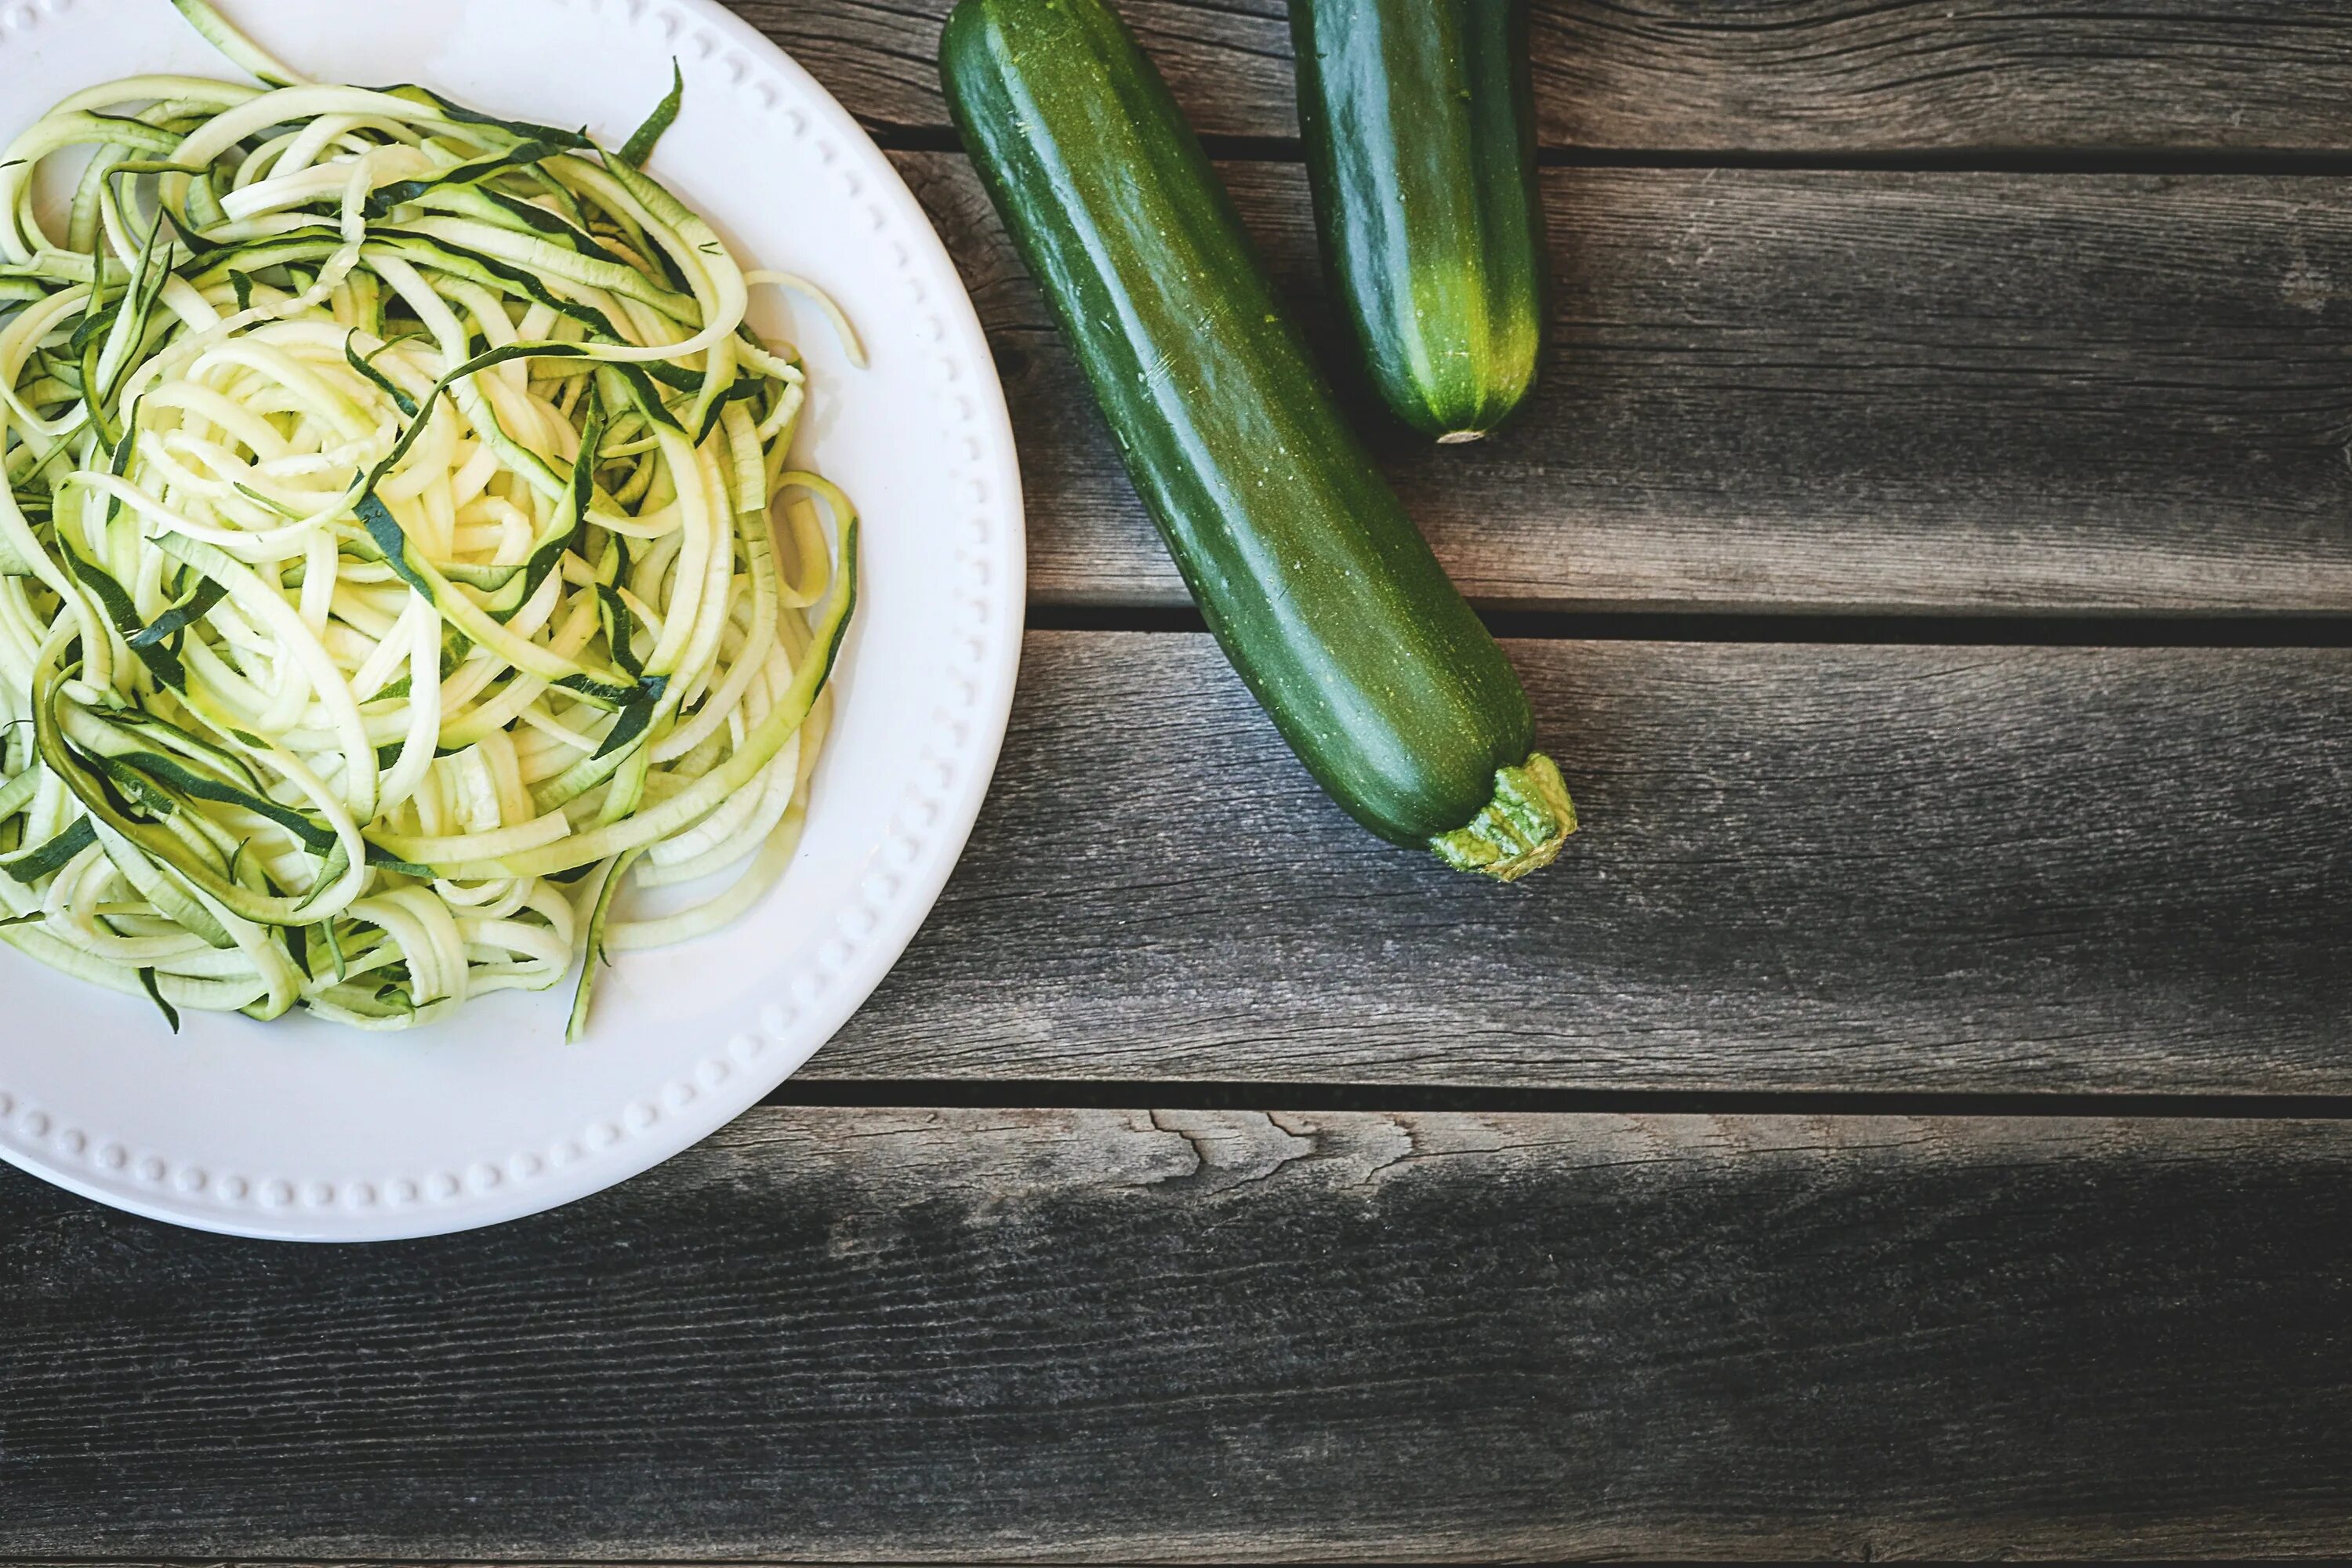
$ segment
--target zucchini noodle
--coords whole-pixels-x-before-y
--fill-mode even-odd
[[[739,916],[780,879],[797,842],[830,711],[827,681],[856,601],[856,514],[838,489],[788,458],[807,389],[800,357],[745,324],[752,288],[810,292],[859,355],[839,311],[796,277],[743,271],[709,226],[640,169],[679,107],[677,88],[618,153],[580,133],[486,118],[420,89],[310,85],[196,0],[174,3],[258,87],[180,77],[139,77],[70,95],[0,155],[0,941],[67,973],[159,1004],[274,1018],[296,1008],[362,1028],[408,1027],[498,989],[551,989],[577,967],[576,1037],[603,952],[690,939]],[[621,887],[697,883],[733,871],[703,903],[631,923],[613,916]],[[44,164],[86,155],[61,219],[36,212]]]

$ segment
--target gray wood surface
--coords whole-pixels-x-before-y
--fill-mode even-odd
[[[2324,0],[2142,0],[2127,8],[2054,6],[2031,0],[1898,0],[1865,5],[1828,0],[1536,0],[1533,41],[1542,134],[1548,144],[1582,148],[1832,155],[1961,151],[2168,149],[2341,151],[2348,145],[2343,104],[2352,94],[2352,16]],[[1296,129],[1289,41],[1281,0],[1121,0],[1119,4],[1198,126],[1207,134],[1288,137]],[[936,128],[947,123],[933,58],[949,0],[729,0],[879,129]]]
[[[1545,183],[1559,278],[1549,377],[1517,428],[1471,448],[1381,443],[1408,504],[1466,594],[1496,606],[2012,612],[2344,611],[2352,604],[2352,201],[2329,179],[1579,169],[1550,171]],[[999,352],[1029,489],[1033,595],[1042,604],[1181,605],[1184,591],[1127,479],[1075,366],[961,154],[898,156],[961,262]],[[1288,164],[1226,163],[1223,168],[1276,273],[1338,363],[1340,345],[1321,297],[1302,172]]]
[[[2352,1509],[2352,1131],[2334,1123],[770,1110],[633,1184],[543,1219],[453,1240],[326,1251],[221,1241],[127,1218],[0,1172],[0,1552],[33,1556],[926,1560],[1482,1558],[1704,1553],[1852,1556],[2326,1551]]]
[[[2125,649],[1517,642],[1509,646],[1589,826],[1556,866],[1510,889],[1482,883],[1366,836],[1318,794],[1204,635],[1032,633],[1013,730],[981,828],[931,921],[880,993],[805,1073],[844,1079],[1176,1079],[1719,1089],[2352,1092],[2352,650]]]

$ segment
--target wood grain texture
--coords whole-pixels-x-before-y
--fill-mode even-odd
[[[1812,154],[2031,150],[2343,151],[2349,144],[2342,104],[2352,93],[2352,17],[2322,0],[2239,0],[2221,9],[2197,0],[2142,0],[2129,7],[2056,7],[2029,0],[1900,0],[1863,5],[1826,0],[1535,0],[1532,42],[1542,139],[1553,147],[1668,152]],[[946,126],[934,56],[950,0],[728,0],[730,6],[792,52],[871,126],[899,131]],[[1120,0],[1120,6],[1199,129],[1211,135],[1288,137],[1297,133],[1290,47],[1282,0]]]
[[[1473,599],[1495,606],[2019,612],[2347,611],[2352,596],[2352,214],[2335,182],[2315,179],[1583,169],[1548,172],[1558,327],[1545,382],[1517,427],[1470,448],[1384,440],[1393,479],[1447,565]],[[902,153],[898,161],[957,254],[999,353],[1028,483],[1033,595],[1042,603],[1182,604],[1183,589],[1118,464],[1082,381],[961,156]],[[1230,163],[1222,168],[1284,289],[1337,363],[1340,337],[1321,298],[1303,174],[1288,165]]]
[[[1511,889],[1493,887],[1364,836],[1315,789],[1204,635],[1033,633],[1013,733],[980,829],[927,929],[866,1009],[805,1070],[821,1078],[1322,1081],[1689,1089],[2352,1092],[2352,650],[2163,650],[1526,642],[1509,647],[1588,825],[1557,866]]]
[[[2342,1124],[767,1110],[643,1179],[555,1215],[464,1238],[319,1250],[226,1241],[152,1226],[0,1173],[0,1553],[562,1559],[1166,1560],[2340,1552],[2352,1544],[2352,1134]]]

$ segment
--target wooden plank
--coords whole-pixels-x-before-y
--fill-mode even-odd
[[[2348,144],[2341,105],[2352,92],[2352,17],[2320,0],[2239,0],[2223,11],[2196,0],[2142,0],[2128,9],[2055,8],[2029,0],[1906,0],[1860,6],[1840,0],[1770,0],[1729,6],[1706,0],[1536,0],[1532,39],[1542,140],[1552,147],[1813,155],[2050,150],[2343,151]],[[930,131],[947,125],[934,58],[949,0],[728,0],[732,8],[776,39],[875,128]],[[1282,0],[1119,0],[1198,128],[1211,135],[1291,137],[1297,133],[1290,47]]]
[[[2339,1553],[2352,1544],[2352,1134],[2342,1124],[1063,1111],[765,1110],[650,1176],[562,1213],[471,1237],[375,1248],[300,1249],[200,1237],[113,1215],[6,1173],[0,1184],[0,1552],[25,1556],[478,1559],[1102,1560]]]
[[[1510,647],[1589,825],[1559,865],[1511,889],[1483,884],[1364,835],[1316,790],[1202,635],[1033,633],[1013,729],[982,826],[929,926],[866,1010],[806,1070],[818,1078],[1255,1080],[1696,1089],[2351,1092],[2352,650],[2096,649],[1523,642]]]
[[[1546,382],[1517,428],[1472,448],[1386,443],[1399,489],[1466,593],[1493,606],[2021,612],[2347,611],[2352,600],[2352,208],[2316,179],[1582,169],[1549,172],[1559,331]],[[1045,604],[1181,604],[1184,591],[1129,487],[1075,368],[961,156],[906,153],[898,160],[964,267],[1004,369],[1029,486],[1033,595]],[[1284,164],[1227,163],[1223,168],[1277,277],[1339,363],[1338,336],[1321,300],[1302,174]]]

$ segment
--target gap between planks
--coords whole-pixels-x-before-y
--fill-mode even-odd
[[[848,1559],[699,1557],[694,1558],[597,1555],[566,1558],[541,1555],[517,1559],[495,1558],[459,1559],[444,1556],[405,1556],[271,1557],[252,1555],[171,1557],[150,1555],[110,1557],[79,1554],[62,1557],[0,1556],[0,1568],[876,1568],[872,1563],[857,1563]],[[968,1560],[947,1557],[929,1560],[943,1568],[958,1568]],[[925,1568],[925,1559],[904,1563],[901,1568]]]
[[[1791,152],[1769,149],[1696,149],[1556,146],[1539,149],[1537,161],[1541,167],[1664,171],[1713,169],[1785,172],[2120,176],[2152,175],[2266,176],[2352,174],[2352,151],[2294,149],[2246,150],[2187,148],[2149,151],[2126,148],[2029,149],[1971,148],[1941,150]],[[1222,163],[1303,163],[1303,144],[1290,137],[1208,134],[1199,138],[1209,157]],[[888,153],[962,154],[967,148],[952,127],[881,124],[866,127],[877,145]]]
[[[1839,1119],[2032,1120],[2126,1119],[2158,1121],[2328,1122],[2352,1121],[2352,1095],[2081,1093],[1958,1093],[1811,1090],[1770,1091],[1514,1088],[1479,1085],[1088,1079],[830,1079],[794,1078],[777,1087],[761,1104],[780,1108],[911,1110],[1130,1110],[1141,1108],[1247,1114],[1312,1113],[1768,1117],[1785,1116]]]
[[[1483,610],[1480,617],[1497,637],[1533,640],[1853,646],[2129,648],[2336,648],[2352,647],[2352,615],[1977,616],[1963,613],[1897,615],[1655,611],[1525,612]],[[1208,629],[1197,608],[1141,604],[1092,605],[1034,604],[1025,620],[1029,632],[1200,634]]]

